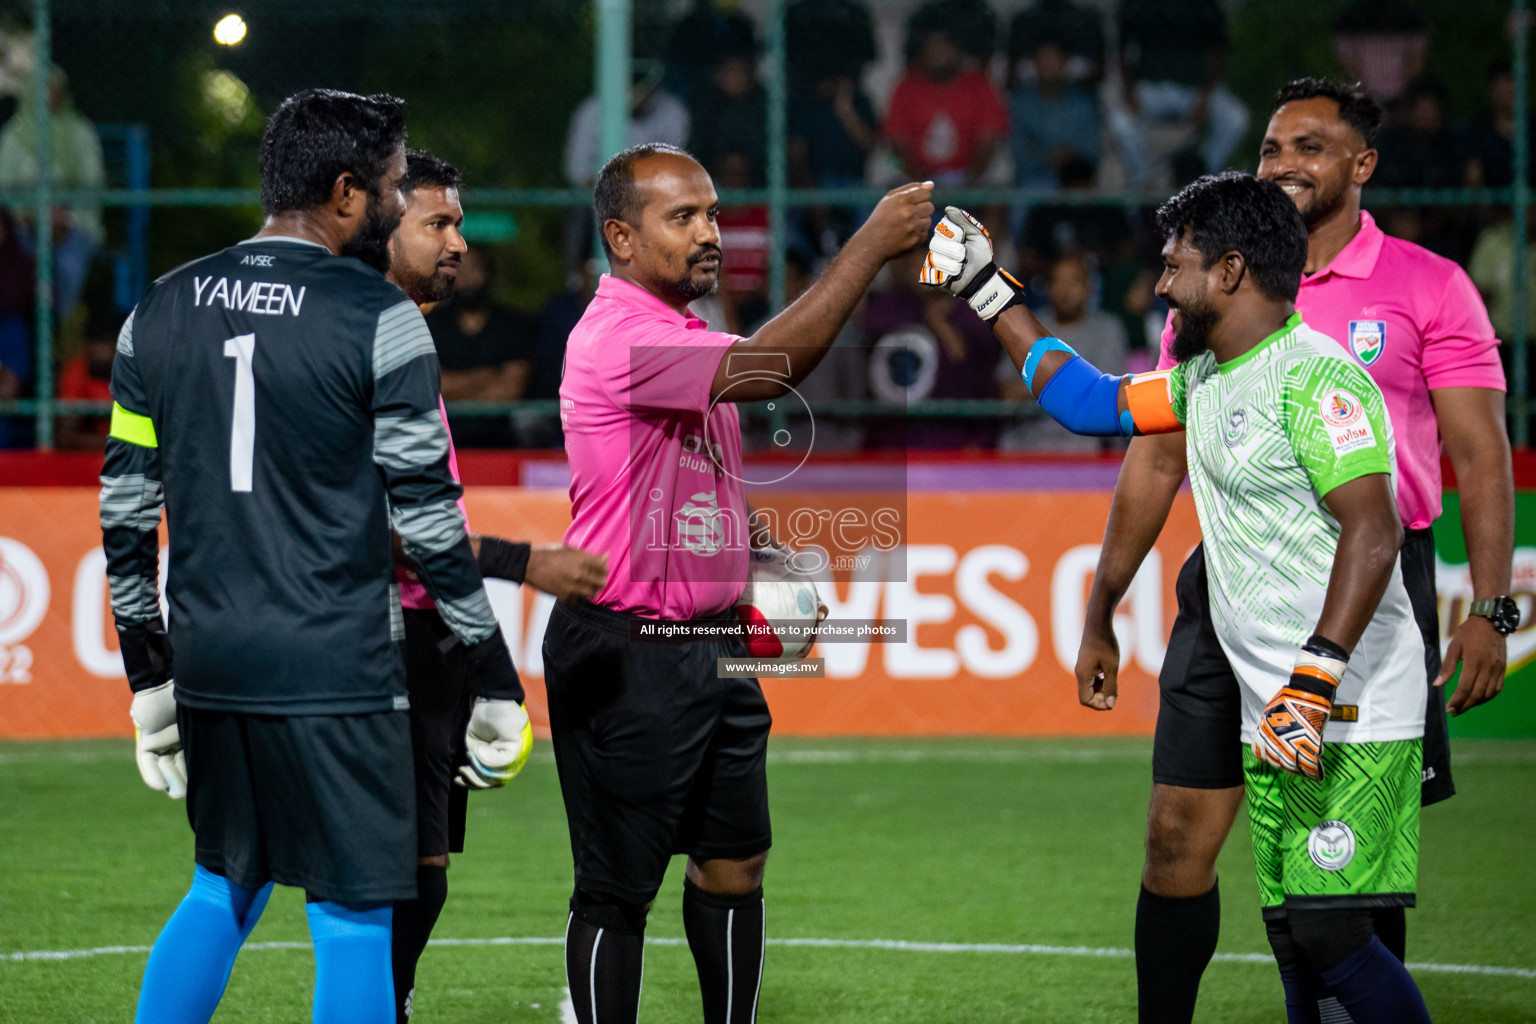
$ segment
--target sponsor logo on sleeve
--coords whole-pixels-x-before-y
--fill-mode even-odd
[[[1354,833],[1346,823],[1338,820],[1326,820],[1321,822],[1309,832],[1307,846],[1309,857],[1318,868],[1327,871],[1339,871],[1348,866],[1355,855],[1356,843]]]
[[[1349,320],[1349,330],[1350,348],[1355,356],[1363,366],[1370,366],[1378,360],[1384,350],[1386,322],[1378,320]]]
[[[1341,456],[1360,450],[1374,447],[1377,443],[1369,419],[1365,415],[1361,399],[1351,392],[1343,389],[1332,389],[1323,395],[1319,404],[1320,413],[1336,455]]]

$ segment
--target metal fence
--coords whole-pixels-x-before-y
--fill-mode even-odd
[[[465,204],[473,211],[518,210],[550,249],[564,210],[590,205],[590,192],[565,184],[547,150],[558,148],[570,110],[589,91],[600,97],[603,153],[622,149],[627,123],[632,48],[637,32],[676,10],[677,0],[594,0],[579,5],[553,0],[376,1],[366,12],[328,0],[250,0],[244,14],[265,39],[237,58],[238,46],[190,60],[174,41],[210,32],[220,10],[168,0],[146,0],[130,5],[98,0],[32,0],[10,12],[9,31],[25,39],[27,84],[19,101],[35,115],[35,186],[0,192],[0,202],[44,226],[57,205],[105,210],[112,251],[112,300],[125,310],[142,291],[151,262],[157,271],[212,250],[258,225],[255,154],[266,104],[295,89],[321,84],[404,95],[412,104],[412,142],[439,148],[470,168]],[[1506,189],[1370,189],[1370,205],[1437,208],[1508,207],[1513,221],[1510,418],[1516,446],[1529,444],[1526,248],[1529,180],[1527,0],[1514,0],[1509,20],[1515,85],[1514,184]],[[762,73],[767,95],[766,188],[721,190],[723,204],[764,204],[769,212],[768,294],[773,311],[785,302],[786,217],[797,206],[869,208],[883,192],[873,188],[791,189],[786,161],[786,0],[755,0],[764,30]],[[63,401],[54,397],[59,320],[54,295],[54,235],[48,230],[35,231],[35,398],[0,402],[0,417],[31,417],[38,449],[54,446],[56,416],[105,412],[102,402]],[[96,91],[98,134],[111,153],[110,178],[88,188],[61,187],[54,182],[56,116],[50,98],[50,69],[58,65],[81,79],[135,83]],[[1161,197],[1143,192],[1076,194],[1025,188],[945,189],[944,202],[1017,207],[1040,203],[1143,207]],[[908,417],[992,416],[1018,410],[998,400],[912,402],[903,412]],[[553,411],[554,402],[456,403],[455,414],[505,415],[512,409]],[[458,95],[418,105],[412,90],[435,76],[464,81]],[[844,401],[829,410],[852,417],[891,412],[888,404]],[[534,79],[546,95],[534,102],[524,79]],[[515,111],[515,126],[497,115],[498,103]],[[151,187],[150,165],[157,183],[172,179],[178,187]]]

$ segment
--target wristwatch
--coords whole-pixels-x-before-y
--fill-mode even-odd
[[[1468,614],[1487,618],[1499,634],[1506,636],[1514,632],[1520,623],[1521,617],[1518,605],[1509,595],[1474,600],[1471,604]]]

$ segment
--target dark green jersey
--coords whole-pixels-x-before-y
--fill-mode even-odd
[[[448,470],[448,436],[439,412],[438,366],[430,334],[418,309],[377,271],[305,240],[261,237],[184,266],[155,282],[123,327],[113,372],[114,424],[103,470],[101,508],[113,608],[132,685],[138,690],[169,678],[172,650],[178,699],[194,707],[277,714],[351,714],[405,706],[400,606],[392,575],[390,527],[395,526],[446,622],[467,645],[499,635],[457,505],[461,490]],[[169,532],[168,649],[159,634],[157,530],[162,498]],[[514,672],[481,692],[522,699]]]

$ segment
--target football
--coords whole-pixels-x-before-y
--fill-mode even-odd
[[[789,564],[789,552],[771,548],[751,550],[749,579],[736,607],[740,619],[748,627],[747,649],[752,657],[789,661],[805,656],[815,640],[814,629],[819,601],[814,582],[809,577],[797,574]]]

